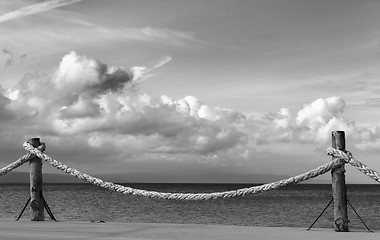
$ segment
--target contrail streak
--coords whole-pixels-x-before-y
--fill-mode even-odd
[[[47,1],[22,8],[12,12],[10,12],[0,16],[0,23],[3,22],[11,20],[16,19],[35,14],[53,9],[64,6],[76,3],[83,1],[84,0],[50,0],[52,1]]]
[[[160,62],[156,64],[153,68],[154,69],[161,67],[166,64],[172,60],[172,57],[168,56],[167,56],[163,58]]]

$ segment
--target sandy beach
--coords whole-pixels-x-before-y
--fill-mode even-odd
[[[263,239],[267,240],[282,239],[302,239],[315,240],[319,239],[354,240],[380,239],[380,232],[371,233],[364,230],[342,233],[336,232],[332,229],[313,229],[309,231],[301,228],[271,227],[243,226],[207,225],[195,224],[164,224],[142,223],[131,223],[109,222],[103,223],[79,221],[69,221],[55,222],[51,221],[37,222],[32,222],[27,219],[22,219],[16,222],[14,219],[0,219],[0,239],[5,239],[9,240],[22,239],[38,240],[49,239],[61,240],[66,239],[94,239],[115,240],[122,239],[126,240],[131,239],[141,239],[145,240],[158,239],[166,240],[177,239],[185,240],[196,239],[217,239],[224,240],[237,239],[241,240],[250,239]]]

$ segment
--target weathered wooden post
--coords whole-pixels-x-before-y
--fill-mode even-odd
[[[332,182],[332,191],[334,206],[334,227],[335,231],[344,232],[349,232],[348,224],[347,203],[347,193],[345,181],[345,164],[343,164],[339,167],[331,170]],[[346,150],[345,149],[345,131],[333,131],[332,134],[332,147],[342,151]]]
[[[44,221],[44,204],[42,192],[42,160],[33,154],[33,158],[29,161],[30,171],[30,192],[31,202],[30,206],[31,214],[31,221]],[[29,140],[28,139],[28,143],[37,148],[41,145],[40,138],[33,138]],[[40,149],[43,150],[45,149]]]

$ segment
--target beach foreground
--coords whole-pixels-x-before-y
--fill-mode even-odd
[[[192,239],[217,239],[224,240],[237,239],[241,240],[250,239],[263,239],[267,240],[280,239],[306,239],[310,240],[317,239],[354,240],[380,239],[380,232],[371,233],[364,231],[356,231],[345,233],[336,232],[332,229],[313,229],[309,231],[301,228],[273,227],[241,226],[210,225],[192,224],[173,224],[131,223],[109,222],[104,223],[79,221],[69,221],[55,222],[51,221],[37,222],[32,222],[27,219],[22,219],[16,222],[14,219],[0,219],[0,239],[29,239],[34,240],[53,239],[57,240],[64,239],[105,239],[113,240],[122,239],[126,240],[131,239],[142,239],[146,240],[155,239],[169,240],[174,239],[179,239],[183,240]]]

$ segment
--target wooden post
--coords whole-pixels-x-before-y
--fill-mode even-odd
[[[345,164],[342,164],[341,166],[331,170],[332,182],[332,192],[334,203],[334,230],[341,232],[349,232],[348,224],[347,203],[347,193],[345,181]],[[344,151],[345,149],[345,131],[333,131],[332,134],[332,147]]]
[[[44,205],[42,193],[42,163],[41,159],[34,155],[34,157],[29,161],[30,171],[30,192],[31,202],[30,206],[31,216],[31,221],[44,221]],[[33,146],[37,147],[41,145],[40,138],[34,138],[27,141]]]

